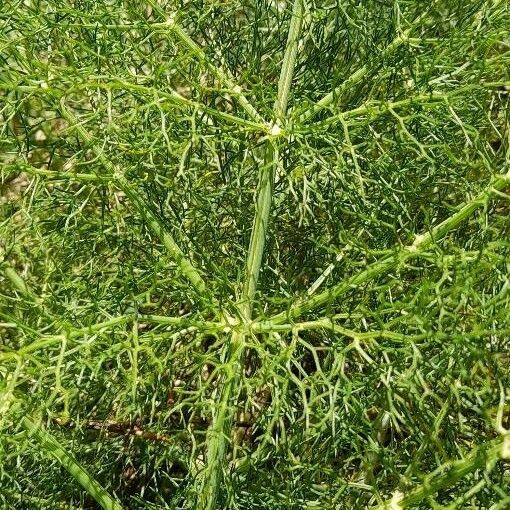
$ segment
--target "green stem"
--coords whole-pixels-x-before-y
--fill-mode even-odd
[[[279,152],[277,146],[271,139],[267,141],[264,165],[260,170],[256,201],[256,209],[246,264],[246,271],[242,295],[241,312],[246,320],[250,320],[264,251],[272,199],[275,171],[279,163]],[[297,52],[303,16],[303,0],[295,0],[293,7],[292,15],[282,67],[278,84],[278,92],[274,107],[274,111],[277,122],[283,120],[287,112],[288,100],[296,62]]]
[[[86,491],[91,497],[95,499],[104,510],[122,510],[123,508],[118,501],[111,496],[70,453],[65,450],[56,439],[56,438],[43,428],[41,424],[36,424],[27,417],[24,417],[21,422],[22,425],[32,437],[38,441],[44,451],[59,461],[62,465]]]
[[[353,73],[338,86],[319,100],[305,111],[297,114],[300,123],[305,123],[311,120],[321,111],[340,99],[347,91],[351,90],[364,79],[372,68],[370,64],[366,64]],[[409,36],[413,29],[418,26],[428,13],[429,9],[424,9],[422,13],[413,21],[410,27],[405,30],[391,41],[382,51],[379,58],[387,58],[390,56],[409,39]],[[432,5],[436,3],[437,0],[433,0]]]
[[[110,175],[114,175],[114,180],[117,186],[124,192],[153,231],[160,239],[165,247],[171,258],[176,262],[182,273],[201,294],[209,294],[206,284],[202,277],[185,255],[149,205],[142,197],[130,184],[120,169],[116,167],[111,161],[107,159],[102,150],[95,145],[92,138],[79,122],[75,115],[65,107],[62,100],[61,105],[62,115],[66,118],[77,132],[82,141],[87,144],[106,169]]]
[[[441,239],[449,232],[454,229],[467,219],[478,209],[483,206],[494,191],[500,191],[506,187],[510,181],[510,171],[505,175],[496,177],[493,182],[474,198],[463,205],[458,211],[426,233],[416,236],[414,243],[399,250],[394,254],[377,261],[362,271],[315,296],[299,300],[286,311],[280,313],[268,319],[272,324],[280,324],[298,317],[307,312],[318,308],[326,304],[331,304],[348,291],[373,280],[378,277],[389,272],[399,264],[419,255],[433,244]]]
[[[21,356],[55,345],[59,344],[66,340],[70,340],[78,338],[84,335],[90,335],[104,331],[112,327],[129,322],[133,317],[130,315],[122,316],[89,326],[82,328],[71,329],[66,333],[54,335],[42,335],[39,339],[34,341],[27,345],[22,347],[15,351],[0,352],[0,359],[4,360],[15,359]],[[23,326],[19,326],[23,329]]]
[[[8,351],[0,352],[0,359],[4,360],[11,359],[15,359],[19,357],[51,346],[60,344],[63,340],[73,340],[87,335],[91,335],[104,332],[113,327],[131,322],[134,318],[134,314],[129,314],[110,319],[105,321],[80,328],[68,328],[65,333],[50,335],[41,335],[39,339],[15,351]],[[182,317],[169,317],[153,315],[138,315],[138,321],[161,325],[170,326],[193,327],[194,330],[215,332],[228,329],[230,326],[222,322],[204,321],[198,321]],[[17,323],[13,317],[12,324],[21,329],[27,329],[27,327]]]
[[[223,466],[228,442],[230,441],[230,431],[234,416],[234,408],[232,401],[236,395],[238,386],[239,378],[242,368],[242,356],[244,349],[244,333],[235,331],[229,343],[226,355],[227,360],[224,367],[224,376],[219,401],[215,406],[215,412],[212,424],[207,432],[207,463],[201,475],[202,479],[201,491],[198,498],[197,509],[212,510],[216,507],[216,500],[223,477]]]
[[[476,90],[485,89],[489,90],[509,86],[510,82],[491,82],[479,84],[471,84],[446,92],[433,91],[426,94],[419,94],[405,99],[392,102],[376,101],[367,102],[356,108],[333,115],[316,125],[323,127],[328,126],[337,121],[345,121],[349,119],[365,115],[372,118],[386,113],[391,110],[404,108],[415,105],[434,106],[445,103],[449,100],[466,93],[472,92]]]
[[[0,269],[18,292],[32,301],[37,301],[37,298],[29,288],[24,280],[15,270],[10,264],[4,261],[4,262],[0,264]]]
[[[288,100],[293,79],[297,55],[299,40],[302,26],[304,6],[304,0],[295,0],[293,5],[292,16],[289,29],[284,57],[280,74],[277,97],[274,107],[274,110],[277,118],[286,116]]]
[[[277,164],[278,150],[272,140],[268,140],[265,153],[264,164],[260,171],[256,195],[255,215],[252,229],[246,264],[245,276],[240,305],[240,311],[244,320],[249,321],[250,320],[253,307],[253,302],[255,295],[263,257],[272,199],[274,180],[275,168]]]
[[[110,91],[115,90],[128,91],[134,93],[146,95],[161,101],[160,104],[167,102],[177,106],[189,109],[191,108],[208,115],[225,120],[233,124],[248,128],[251,130],[264,133],[268,133],[268,125],[262,121],[257,122],[252,120],[240,118],[234,115],[211,108],[203,104],[189,99],[172,90],[169,92],[160,90],[154,87],[146,86],[132,83],[108,76],[99,76],[94,79],[81,83],[59,83],[59,88],[50,87],[45,84],[44,88],[39,85],[23,85],[8,83],[0,83],[0,90],[9,91],[13,91],[34,94],[50,95],[54,97],[62,97],[71,93],[90,89]],[[59,76],[59,68],[52,68],[52,74]]]
[[[202,487],[197,508],[201,510],[214,510],[222,478],[222,471],[235,408],[233,404],[237,396],[243,358],[245,338],[245,331],[233,331],[226,357],[224,380],[219,403],[215,411],[212,424],[207,433],[207,464],[202,476]],[[259,179],[256,195],[256,208],[246,262],[245,276],[241,298],[238,304],[241,320],[246,323],[250,321],[263,257],[272,199],[274,174],[279,162],[279,151],[273,139],[269,138],[266,143],[264,163],[259,172]],[[294,0],[291,21],[278,86],[278,92],[274,107],[276,121],[283,121],[286,115],[288,102],[296,61],[298,44],[302,23],[304,5],[302,0]]]
[[[396,492],[392,499],[370,509],[370,510],[377,510],[404,509],[418,504],[426,498],[435,495],[441,490],[451,486],[469,474],[475,471],[486,467],[490,468],[493,463],[499,460],[508,458],[509,454],[509,448],[508,443],[510,439],[510,435],[506,435],[502,437],[483,445],[477,447],[467,454],[463,459],[443,464],[437,469],[424,477],[422,482],[419,486],[412,490],[399,496]]]
[[[441,341],[456,337],[455,333],[439,332],[435,332],[415,334],[406,334],[384,329],[376,331],[368,331],[362,332],[349,329],[342,326],[335,322],[334,317],[330,318],[323,318],[311,321],[281,324],[270,321],[254,321],[250,326],[250,332],[255,333],[284,332],[294,332],[318,330],[322,329],[332,331],[352,339],[365,340],[384,338],[400,342],[416,343],[428,339],[432,339]],[[463,338],[482,338],[487,336],[496,335],[504,336],[510,334],[510,329],[502,329],[498,330],[488,329],[456,333]]]
[[[208,59],[204,51],[195,42],[172,17],[169,18],[168,14],[153,0],[148,0],[149,5],[162,17],[168,19],[167,26],[170,32],[194,55],[203,63],[204,63],[209,71],[227,88],[234,92],[238,102],[245,111],[251,118],[260,123],[266,124],[263,118],[252,105],[243,93],[240,88],[227,74],[222,68]]]
[[[32,176],[38,176],[60,181],[75,180],[83,182],[99,182],[106,183],[113,180],[114,176],[104,175],[99,175],[92,173],[79,173],[71,171],[62,171],[48,170],[44,168],[38,168],[23,162],[17,162],[13,164],[2,165],[2,170],[8,172],[23,172]]]

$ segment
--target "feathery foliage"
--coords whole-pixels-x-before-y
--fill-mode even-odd
[[[208,509],[302,509],[507,508],[510,504],[510,220],[510,37],[510,7],[506,0],[293,0],[123,1],[115,0],[6,0],[0,8],[0,504],[3,508]]]

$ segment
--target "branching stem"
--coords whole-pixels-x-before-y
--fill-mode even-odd
[[[175,241],[173,237],[166,229],[157,215],[152,211],[152,207],[147,203],[143,199],[138,192],[134,190],[120,169],[115,167],[113,163],[107,159],[103,152],[94,142],[92,138],[75,116],[65,105],[61,100],[61,110],[63,115],[70,123],[76,131],[80,139],[88,145],[104,166],[108,173],[115,176],[115,184],[123,191],[146,221],[155,234],[159,237],[172,259],[176,262],[182,273],[199,292],[205,294],[209,294],[206,284],[202,277]]]
[[[203,476],[203,484],[198,506],[199,510],[211,510],[215,508],[217,495],[222,478],[222,473],[227,444],[229,440],[231,425],[235,411],[234,401],[237,395],[239,378],[241,374],[245,332],[234,331],[227,351],[224,381],[220,397],[207,438],[207,463]],[[238,304],[241,321],[250,322],[264,251],[272,200],[274,175],[279,162],[279,151],[276,142],[270,138],[266,142],[264,163],[259,172],[259,181],[256,194],[256,209],[246,263],[245,277],[241,299]],[[285,52],[278,85],[278,93],[274,108],[274,112],[277,125],[285,119],[288,102],[296,61],[298,44],[301,30],[304,5],[304,0],[294,0],[292,14]]]
[[[274,324],[283,323],[289,320],[293,320],[305,313],[335,302],[341,296],[351,289],[367,283],[382,275],[386,274],[398,265],[412,258],[417,256],[428,248],[434,243],[439,241],[449,232],[457,227],[477,210],[485,204],[495,190],[500,191],[506,187],[510,181],[510,171],[506,174],[495,177],[488,186],[471,200],[461,206],[458,211],[427,232],[416,236],[413,244],[400,249],[394,254],[375,262],[362,271],[330,288],[314,296],[302,299],[293,304],[288,310],[269,318],[270,322]]]

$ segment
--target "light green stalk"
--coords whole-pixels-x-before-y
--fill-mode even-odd
[[[105,183],[110,182],[113,178],[113,176],[103,175],[99,175],[91,173],[65,172],[53,170],[49,170],[44,168],[39,168],[24,162],[17,162],[13,164],[2,165],[1,169],[7,172],[19,172],[21,171],[31,176],[38,176],[50,179],[53,181],[63,181],[74,180],[84,182],[94,182]]]
[[[0,352],[0,360],[16,359],[21,356],[62,343],[64,341],[74,340],[87,335],[93,335],[99,333],[103,333],[114,327],[134,321],[135,316],[132,314],[128,314],[80,328],[75,328],[65,325],[66,329],[65,333],[46,335],[40,335],[40,338],[27,345],[26,345],[15,351],[4,351]],[[202,331],[219,332],[231,327],[223,322],[203,321],[198,321],[184,317],[171,317],[151,315],[138,315],[138,321],[154,324],[170,326],[191,327],[195,330]],[[17,323],[14,317],[11,323],[16,328],[29,330],[28,326]],[[8,317],[0,313],[0,317]]]
[[[414,243],[399,250],[394,254],[386,257],[370,265],[364,270],[324,291],[317,295],[299,300],[286,311],[280,313],[267,320],[274,324],[280,324],[289,320],[293,320],[305,313],[334,302],[341,296],[351,289],[367,283],[382,275],[386,274],[400,264],[422,253],[434,243],[440,240],[449,232],[457,227],[471,216],[476,210],[485,205],[491,194],[495,191],[500,191],[506,187],[510,181],[510,170],[507,174],[497,177],[481,192],[471,200],[462,205],[458,211],[426,233],[416,236]]]
[[[371,510],[401,510],[418,504],[428,497],[435,495],[439,491],[453,485],[467,475],[479,469],[490,468],[497,461],[503,459],[508,459],[510,456],[510,435],[508,434],[488,443],[475,448],[460,460],[455,461],[443,464],[431,473],[425,476],[421,484],[414,489],[406,493],[395,492],[392,499],[369,509]]]
[[[416,343],[426,339],[445,340],[456,336],[454,333],[442,332],[432,332],[416,334],[409,334],[401,333],[388,329],[384,329],[373,331],[357,331],[346,328],[336,322],[333,318],[323,318],[317,320],[283,324],[276,324],[270,321],[255,321],[250,325],[250,329],[253,333],[288,332],[294,332],[320,330],[329,330],[349,338],[356,340],[370,340],[380,338],[384,338],[400,342]],[[496,335],[504,336],[510,334],[510,329],[501,329],[499,330],[489,329],[482,330],[466,331],[461,333],[460,336],[465,339],[472,338],[481,338]]]
[[[22,418],[22,425],[33,438],[37,440],[44,452],[58,460],[61,464],[86,491],[91,497],[95,499],[104,510],[122,510],[123,508],[120,503],[109,494],[92,476],[74,457],[71,453],[67,452],[60,444],[53,435],[43,428],[42,424],[37,424],[27,417]]]
[[[33,301],[37,299],[32,292],[28,287],[24,280],[16,271],[11,265],[4,261],[0,266],[0,270],[4,273],[5,277],[10,281],[13,286],[19,293]]]
[[[225,455],[235,408],[234,403],[237,393],[244,349],[245,332],[236,330],[232,335],[227,353],[225,367],[225,376],[219,402],[215,411],[212,425],[207,434],[207,462],[204,472],[198,506],[199,510],[211,510],[215,508],[217,496],[222,479],[222,473]],[[259,180],[256,195],[256,208],[246,263],[245,277],[241,298],[238,304],[242,322],[250,322],[263,257],[272,199],[274,175],[279,162],[279,152],[275,141],[268,139],[266,147],[264,163],[259,172]],[[302,23],[304,5],[302,0],[294,0],[292,15],[278,86],[278,92],[274,107],[274,112],[277,124],[284,121],[295,67],[299,39]]]
[[[502,82],[494,82],[471,84],[451,90],[447,92],[435,91],[425,94],[417,94],[402,100],[394,101],[372,101],[365,103],[358,107],[330,116],[319,124],[322,126],[326,126],[338,121],[344,121],[361,116],[367,116],[371,118],[381,115],[389,111],[409,107],[414,105],[429,106],[435,106],[443,104],[448,104],[448,100],[460,97],[464,94],[478,90],[484,90],[497,89],[510,86],[510,82],[500,81]]]
[[[117,90],[146,95],[154,98],[161,105],[168,103],[189,110],[191,108],[210,116],[225,120],[229,123],[247,128],[254,131],[266,133],[269,126],[262,120],[257,121],[241,118],[229,113],[214,109],[185,97],[170,88],[168,91],[160,90],[154,87],[133,83],[107,76],[100,76],[91,78],[83,82],[71,83],[65,88],[54,88],[44,83],[44,86],[26,85],[20,85],[16,83],[0,83],[0,90],[10,92],[14,91],[46,96],[61,97],[72,93],[91,89],[108,91]],[[51,67],[51,73],[59,75],[59,68]]]
[[[265,244],[271,206],[275,171],[279,163],[279,153],[277,145],[270,139],[267,143],[264,166],[260,169],[256,203],[256,210],[248,252],[245,278],[242,296],[241,311],[246,320],[250,320]],[[277,124],[284,121],[286,115],[289,96],[296,60],[303,15],[303,0],[295,0],[294,4],[285,53],[278,85],[278,94],[275,102],[274,109]]]
[[[340,99],[347,91],[352,89],[363,80],[371,69],[370,65],[365,64],[346,79],[332,91],[327,94],[313,105],[306,111],[298,116],[299,122],[303,124],[311,120],[321,111]],[[398,36],[382,51],[382,57],[388,57],[400,47],[404,44],[409,30],[408,30],[403,34]]]
[[[230,440],[230,433],[234,412],[233,401],[238,389],[239,376],[242,369],[242,356],[244,349],[244,332],[234,331],[230,340],[226,354],[226,361],[224,367],[224,375],[219,400],[215,405],[215,411],[212,424],[207,432],[207,463],[201,475],[202,481],[198,498],[197,510],[213,510],[216,506],[216,502],[223,476],[224,461],[226,454],[227,445]]]
[[[168,19],[167,24],[168,29],[178,40],[184,46],[203,63],[205,64],[207,68],[219,81],[222,84],[232,92],[241,106],[250,117],[258,122],[265,123],[263,118],[242,92],[240,88],[227,74],[221,67],[214,63],[210,62],[205,53],[177,22],[172,13],[167,13],[153,0],[148,0],[148,4],[162,17]]]
[[[208,289],[202,277],[189,260],[178,245],[149,205],[144,200],[137,191],[134,190],[120,169],[107,159],[102,150],[94,143],[92,138],[79,122],[75,115],[66,107],[62,100],[61,105],[62,115],[69,121],[80,137],[90,148],[106,169],[108,174],[114,177],[114,180],[119,189],[123,191],[137,210],[144,218],[151,229],[160,239],[165,247],[171,258],[176,262],[182,273],[199,292],[203,294],[208,294]]]
[[[297,114],[300,123],[305,123],[311,120],[318,113],[340,99],[349,90],[351,90],[365,78],[371,69],[370,64],[366,64],[353,73],[338,86],[319,100],[305,111]],[[407,42],[412,31],[419,26],[430,10],[425,8],[422,13],[412,22],[411,26],[394,38],[382,51],[379,58],[387,58],[393,54],[397,49]],[[435,4],[438,0],[433,0],[429,7]]]

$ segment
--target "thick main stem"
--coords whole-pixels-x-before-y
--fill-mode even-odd
[[[239,305],[241,315],[243,320],[250,321],[253,307],[253,301],[255,296],[264,250],[271,206],[274,181],[275,168],[277,164],[279,151],[273,141],[269,140],[266,147],[264,159],[264,164],[259,173],[259,181],[257,189],[255,218],[253,224],[246,264],[245,278],[242,291],[242,295]]]
[[[216,404],[213,422],[207,433],[207,463],[202,475],[202,482],[197,506],[198,510],[213,510],[216,506],[216,501],[223,474],[223,463],[225,456],[234,414],[234,409],[232,403],[233,397],[237,391],[239,377],[241,370],[242,355],[244,350],[244,332],[236,331],[232,334],[226,355],[225,372],[219,400]]]
[[[241,374],[245,335],[245,331],[234,331],[231,338],[225,366],[225,377],[219,403],[213,419],[213,423],[208,432],[207,443],[207,465],[204,472],[198,508],[202,510],[212,510],[216,505],[217,496],[222,477],[223,465],[232,422],[235,410],[234,402],[238,393],[239,379]],[[245,277],[241,297],[238,306],[242,322],[250,322],[264,251],[271,207],[275,171],[279,163],[279,151],[274,139],[268,139],[265,151],[264,163],[259,172],[259,180],[256,195],[256,208],[246,263]],[[295,67],[304,6],[303,0],[294,0],[292,15],[278,87],[278,92],[274,108],[276,126],[285,119],[292,80]]]

